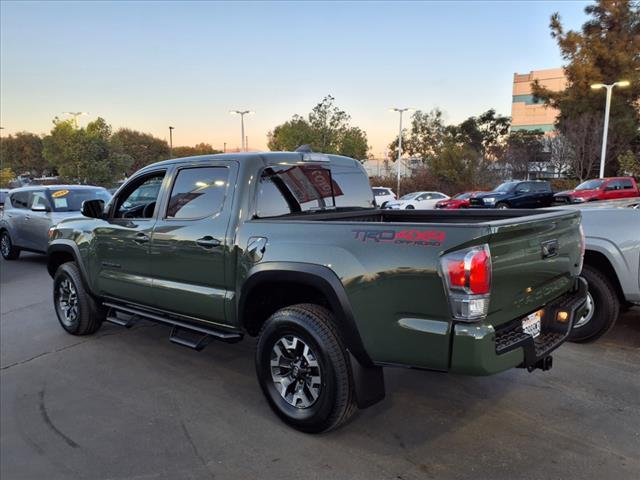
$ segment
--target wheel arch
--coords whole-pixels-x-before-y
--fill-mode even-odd
[[[621,283],[611,261],[607,255],[601,251],[587,248],[585,252],[584,260],[584,264],[596,269],[608,278],[612,284],[620,301],[624,301],[625,299]]]
[[[79,250],[76,244],[70,240],[61,239],[50,242],[47,252],[47,270],[50,276],[53,278],[59,266],[67,262],[72,261],[76,263],[79,269],[84,288],[93,296],[95,295],[90,287],[89,278]]]
[[[332,312],[336,321],[336,326],[342,334],[348,349],[364,366],[373,364],[364,347],[357,327],[347,295],[341,282],[332,270],[320,265],[292,262],[269,262],[254,266],[249,272],[242,286],[237,306],[239,324],[251,335],[257,335],[262,324],[275,310],[286,306],[315,300]],[[283,299],[275,298],[272,304],[257,304],[282,287],[292,287],[287,293],[288,298]]]
[[[382,368],[374,364],[363,345],[347,295],[341,282],[334,272],[328,268],[320,265],[292,262],[268,262],[252,267],[244,282],[237,302],[238,322],[250,335],[257,335],[262,325],[271,314],[281,308],[298,303],[318,303],[328,308],[332,313],[338,329],[342,334],[350,359],[350,366],[353,377],[357,404],[359,408],[365,408],[382,400],[385,396],[384,378]]]

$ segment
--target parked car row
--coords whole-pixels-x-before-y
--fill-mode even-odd
[[[86,200],[99,199],[107,203],[112,196],[103,187],[72,185],[48,185],[23,187],[11,190],[5,194],[3,215],[0,219],[0,252],[5,259],[10,260],[17,259],[22,250],[40,253],[46,253],[48,242],[48,230],[65,218],[81,216],[82,203]]]
[[[412,192],[395,201],[395,195],[389,188],[381,187],[373,187],[377,205],[382,208],[397,209],[422,209],[495,208],[499,209],[518,208],[542,208],[549,207],[555,204],[576,204],[594,201],[640,197],[640,192],[634,177],[612,177],[610,178],[588,180],[578,185],[575,189],[554,193],[549,182],[541,180],[511,181],[505,182],[488,192],[482,191],[471,191],[460,193],[451,198],[442,192]]]

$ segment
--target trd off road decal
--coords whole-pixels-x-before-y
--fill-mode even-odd
[[[373,230],[358,229],[354,230],[355,239],[364,242],[389,243],[425,246],[440,246],[445,239],[446,235],[445,231],[425,230],[403,230],[399,231],[391,230]]]

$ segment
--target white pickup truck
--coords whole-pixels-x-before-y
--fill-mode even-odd
[[[583,342],[595,340],[610,330],[614,325],[621,310],[636,305],[640,305],[640,197],[630,199],[602,201],[585,204],[572,208],[580,208],[582,216],[582,224],[586,238],[586,247],[582,276],[589,282],[588,307],[587,313],[575,324],[570,338],[574,341]]]

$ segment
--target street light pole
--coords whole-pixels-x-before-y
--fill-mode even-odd
[[[170,142],[170,155],[172,158],[173,154],[173,149],[172,136],[172,132],[175,127],[171,126],[169,126]]]
[[[89,114],[86,112],[63,112],[63,114],[70,115],[72,118],[73,116],[73,121],[75,128],[78,128],[78,124],[77,119],[79,116],[83,116]]]
[[[245,135],[244,124],[244,115],[249,114],[254,114],[255,112],[248,110],[241,111],[239,110],[233,110],[228,113],[233,114],[240,115],[241,117],[241,139],[242,151],[246,151]]]
[[[399,112],[399,132],[398,145],[397,168],[397,188],[396,197],[400,199],[400,167],[402,152],[402,123],[403,113],[413,111],[415,110],[411,108],[393,108],[389,111]]]
[[[606,90],[606,101],[602,143],[600,167],[599,172],[599,178],[604,178],[604,170],[605,164],[607,143],[611,101],[613,88],[617,86],[620,87],[625,87],[630,85],[630,81],[619,81],[612,84],[594,84],[590,87],[595,90],[605,88]]]

